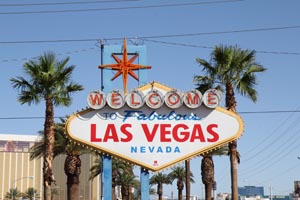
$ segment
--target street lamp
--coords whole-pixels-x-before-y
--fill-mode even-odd
[[[14,179],[12,186],[13,185],[15,188],[15,183],[20,180],[25,179],[33,179],[34,181],[34,176],[25,176],[27,177],[22,177]]]

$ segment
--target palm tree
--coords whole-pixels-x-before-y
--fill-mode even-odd
[[[186,179],[190,179],[190,182],[193,183],[194,183],[193,177],[193,173],[191,171],[189,177],[186,177],[186,171],[184,166],[177,166],[170,169],[172,170],[168,175],[169,177],[171,182],[173,182],[176,178],[177,180],[178,198],[180,200],[182,200],[182,192],[184,188],[184,184],[186,181]]]
[[[115,189],[118,183],[118,181],[119,177],[126,173],[129,174],[133,175],[133,167],[132,165],[127,163],[122,160],[112,158],[112,200],[115,200],[116,198]],[[98,158],[93,162],[95,163],[90,169],[90,174],[89,179],[92,180],[102,173],[102,162],[101,157],[99,156],[100,158]]]
[[[201,171],[202,181],[205,186],[205,199],[207,200],[211,200],[212,198],[212,188],[215,181],[214,174],[214,167],[213,156],[220,155],[218,156],[224,155],[228,155],[228,146],[225,146],[218,149],[211,151],[213,152],[203,154],[202,157],[203,157],[201,163]]]
[[[51,188],[51,200],[54,200],[54,197],[57,195],[59,195],[59,193],[57,189],[55,188]]]
[[[122,160],[117,159],[113,159],[112,164],[112,182],[113,192],[115,195],[115,187],[121,182],[118,182],[124,174],[128,174],[132,176],[134,175],[133,170],[133,166],[130,164]],[[126,186],[121,185],[121,191],[122,193],[122,188],[126,189]]]
[[[83,90],[82,86],[71,81],[71,76],[75,66],[67,66],[69,59],[57,60],[55,54],[51,52],[48,52],[41,56],[39,56],[37,60],[32,60],[25,62],[23,67],[28,78],[29,79],[19,76],[10,79],[13,88],[21,90],[18,99],[21,104],[26,104],[30,105],[33,103],[40,103],[41,99],[45,101],[45,120],[44,124],[45,144],[45,150],[43,164],[44,200],[51,200],[51,184],[55,181],[52,170],[53,154],[54,143],[55,139],[54,134],[54,106],[68,106],[72,103],[71,94],[78,91]]]
[[[22,194],[23,198],[26,198],[30,200],[35,200],[35,198],[39,198],[39,196],[36,189],[32,187],[30,187],[25,191],[26,192]]]
[[[160,200],[162,200],[163,190],[163,184],[171,184],[171,181],[168,175],[166,174],[164,174],[160,172],[159,172],[155,174],[150,178],[150,185],[153,185],[157,184],[157,192],[159,199]]]
[[[213,85],[217,83],[222,87],[224,87],[226,92],[225,105],[227,109],[233,112],[236,112],[237,103],[235,99],[235,91],[244,96],[248,97],[255,103],[257,99],[257,92],[254,87],[257,83],[256,77],[256,73],[260,72],[264,72],[266,69],[261,65],[256,62],[255,51],[244,50],[236,46],[224,46],[220,45],[215,47],[213,52],[211,53],[211,57],[210,62],[203,60],[205,59],[197,58],[196,61],[203,67],[203,71],[207,74],[204,76],[195,76],[194,79],[198,84],[204,83],[209,85]],[[238,200],[237,166],[240,160],[238,151],[237,150],[237,141],[234,141],[229,144],[229,150],[231,169],[231,182],[232,200]]]
[[[64,170],[67,177],[67,200],[74,199],[78,199],[79,195],[78,196],[79,188],[79,177],[81,170],[81,162],[80,155],[87,153],[89,153],[89,150],[82,147],[81,146],[71,142],[65,135],[65,120],[61,119],[61,123],[56,123],[54,128],[55,140],[53,151],[54,158],[59,155],[66,154],[66,157],[64,165]],[[31,147],[30,151],[31,153],[30,158],[33,159],[38,158],[43,156],[45,147],[43,131],[40,131],[41,136],[41,142],[37,143]]]
[[[101,155],[98,155],[98,158],[94,160],[94,164],[93,165],[90,169],[90,171],[89,180],[93,180],[95,178],[103,172],[102,160]]]
[[[67,199],[70,200],[74,200],[79,198],[79,178],[81,171],[81,161],[80,156],[83,154],[88,152],[88,150],[84,149],[80,146],[74,143],[70,142],[66,147],[66,157],[64,165],[64,169],[65,173],[67,176]]]
[[[133,174],[129,173],[121,173],[123,174],[119,174],[116,181],[116,184],[121,186],[121,189],[122,199],[124,199],[128,200],[133,199],[133,194],[130,193],[130,189],[132,188],[136,188],[137,189],[139,185],[139,182]]]
[[[17,188],[12,188],[6,193],[5,198],[11,200],[15,200],[19,199],[19,196],[20,198],[22,194],[21,193]]]
[[[140,200],[141,198],[141,188],[142,190],[141,186],[140,182],[139,182],[136,188],[136,191],[134,193],[133,200]],[[154,189],[150,187],[149,189],[149,193],[150,195],[154,195],[156,193],[155,189]]]

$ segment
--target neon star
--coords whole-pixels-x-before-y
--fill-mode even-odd
[[[128,60],[128,57],[126,43],[126,38],[124,38],[124,42],[123,53],[122,59],[121,59],[116,55],[113,52],[112,56],[117,63],[115,64],[110,64],[100,65],[98,68],[102,69],[107,68],[118,71],[116,73],[111,80],[113,81],[114,80],[122,74],[123,81],[124,93],[125,95],[127,92],[127,86],[128,78],[128,74],[132,77],[138,81],[139,79],[137,75],[135,74],[134,70],[145,69],[151,69],[151,66],[148,66],[136,64],[133,63],[138,56],[138,54],[136,54]]]

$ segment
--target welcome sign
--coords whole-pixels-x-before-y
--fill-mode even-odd
[[[66,125],[67,134],[74,140],[85,145],[117,157],[121,158],[150,170],[157,171],[184,160],[195,156],[223,145],[240,137],[243,131],[243,124],[241,118],[235,114],[219,107],[220,100],[220,96],[216,90],[209,90],[202,95],[199,91],[192,90],[186,93],[182,93],[157,83],[152,83],[124,95],[117,91],[112,91],[106,95],[101,92],[91,92],[87,98],[89,109],[74,114],[68,118]]]

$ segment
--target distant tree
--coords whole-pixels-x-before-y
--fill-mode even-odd
[[[39,198],[39,194],[38,194],[36,189],[32,187],[29,187],[22,195],[22,197],[30,200],[35,200],[35,198]]]
[[[103,172],[102,164],[102,160],[101,155],[98,155],[98,158],[94,160],[94,164],[93,165],[90,169],[89,180],[93,180],[95,178]]]
[[[162,172],[157,172],[157,173],[153,175],[150,179],[150,185],[154,185],[157,184],[157,192],[159,200],[162,200],[163,190],[163,184],[171,184],[171,181],[168,175],[166,174],[160,173]]]
[[[17,188],[13,188],[9,189],[9,191],[5,194],[5,198],[8,200],[16,200],[20,198],[22,194],[21,193]]]
[[[54,200],[54,197],[58,195],[59,195],[59,193],[57,189],[55,188],[51,188],[51,200]]]
[[[41,56],[39,56],[37,60],[30,60],[24,63],[23,67],[28,79],[20,76],[10,79],[13,87],[20,90],[20,93],[18,99],[21,104],[25,104],[40,103],[41,99],[45,101],[45,120],[44,124],[45,144],[45,149],[43,167],[44,195],[44,200],[51,200],[51,184],[55,181],[52,170],[53,154],[54,143],[55,139],[54,132],[54,106],[68,106],[72,103],[71,95],[72,93],[83,90],[82,86],[71,81],[71,76],[75,66],[67,66],[69,59],[57,60],[55,53],[49,52]]]
[[[184,188],[184,184],[185,184],[187,178],[191,180],[189,181],[192,183],[194,183],[193,177],[193,173],[191,171],[190,173],[190,177],[186,177],[186,171],[184,166],[176,166],[171,168],[172,171],[167,175],[172,183],[176,178],[177,180],[178,198],[180,200],[182,200],[183,199],[182,192]]]
[[[116,192],[116,187],[121,181],[118,182],[119,178],[124,174],[128,174],[133,175],[133,166],[122,160],[112,158],[112,200],[114,200],[116,199],[116,195],[115,190]],[[89,179],[92,180],[102,173],[102,160],[100,156],[94,161],[94,165],[90,168],[90,174]]]
[[[127,172],[128,173],[123,173],[118,175],[116,182],[116,184],[121,186],[121,189],[122,199],[126,199],[130,200],[133,199],[133,193],[130,192],[130,191],[132,188],[137,189],[139,185],[139,181],[137,180],[135,175],[132,174]]]
[[[137,187],[135,193],[134,191],[134,195],[133,200],[141,200],[141,186],[140,181]],[[150,187],[149,189],[149,193],[150,195],[154,195],[156,193],[155,189],[154,189]]]

